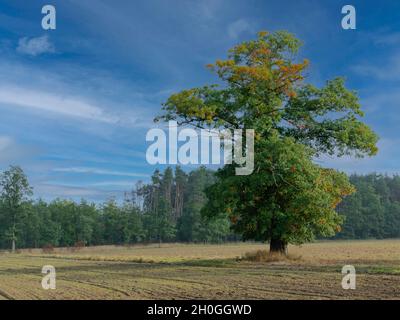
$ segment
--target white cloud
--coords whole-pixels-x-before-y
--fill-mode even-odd
[[[235,39],[235,40],[239,38],[241,34],[246,33],[253,33],[254,31],[254,26],[251,25],[247,20],[243,19],[239,19],[228,26],[228,34],[231,39]]]
[[[200,1],[195,1],[195,11],[196,15],[198,18],[209,19],[216,19],[217,17],[218,12],[222,9],[224,2],[223,0],[204,0]],[[189,5],[193,6],[193,3]],[[199,16],[199,12],[201,13]]]
[[[386,64],[376,64],[372,62],[367,63],[354,66],[352,69],[355,72],[361,75],[371,77],[380,80],[400,80],[400,53],[394,55],[390,58]]]
[[[383,112],[387,115],[390,112],[391,117],[398,117],[398,113],[397,111],[400,106],[400,92],[391,90],[388,90],[384,93],[377,93],[370,95],[366,97],[361,100],[363,106],[365,106],[365,111],[370,112],[374,112],[378,111]]]
[[[15,142],[14,139],[8,136],[0,136],[0,165],[8,165],[12,163],[16,163],[20,164],[26,161],[30,161],[33,155],[38,154],[39,150],[30,146],[22,145]]]
[[[340,157],[331,157],[327,155],[320,156],[319,158],[315,159],[316,162],[324,167],[331,167],[349,174],[357,173],[360,174],[366,174],[374,172],[385,174],[400,174],[400,168],[397,161],[399,154],[398,147],[400,144],[400,139],[396,139],[383,138],[378,143],[379,152],[375,157],[356,158],[348,156]]]
[[[111,73],[82,66],[64,66],[53,68],[41,67],[16,63],[12,61],[0,59],[0,67],[2,71],[0,75],[0,107],[19,106],[32,109],[45,110],[41,114],[46,117],[52,117],[57,116],[57,120],[62,120],[60,114],[83,119],[100,121],[103,123],[93,123],[93,125],[100,125],[104,123],[114,124],[122,127],[147,128],[152,126],[154,114],[159,108],[159,98],[155,99],[150,90],[143,91],[130,82],[116,77]],[[83,130],[88,131],[88,126],[80,126]],[[36,111],[35,117],[40,114]],[[99,129],[98,134],[102,134]]]
[[[25,88],[13,87],[0,87],[0,103],[15,105],[28,108],[40,109],[41,110],[80,118],[100,121],[114,124],[119,122],[119,118],[105,113],[102,109],[74,97],[67,97],[45,92],[36,91]]]
[[[34,38],[30,38],[24,37],[20,39],[18,45],[17,49],[16,49],[18,53],[25,54],[33,56],[37,56],[46,53],[54,53],[55,49],[53,45],[49,40],[48,36],[44,34],[44,36]]]
[[[131,188],[135,185],[136,181],[102,181],[104,182],[91,183],[90,186],[97,187],[111,187],[109,186],[116,187],[126,187]]]
[[[4,152],[7,148],[11,146],[12,142],[12,139],[6,136],[0,136],[0,152]]]
[[[107,194],[99,190],[87,188],[78,187],[74,187],[62,185],[44,184],[40,184],[35,186],[34,185],[34,190],[35,194],[39,196],[54,197],[91,197],[96,196],[103,197],[107,195]]]
[[[379,32],[374,34],[373,33],[372,38],[373,40],[376,45],[396,45],[400,43],[400,32],[385,33]]]
[[[52,170],[56,172],[78,173],[94,174],[101,175],[126,176],[133,177],[148,177],[148,175],[146,174],[138,173],[126,172],[110,170],[98,168],[82,167],[70,167],[66,168],[56,168]]]

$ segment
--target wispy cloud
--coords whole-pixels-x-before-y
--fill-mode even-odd
[[[385,64],[370,62],[357,65],[351,68],[353,71],[361,75],[370,77],[374,79],[385,80],[400,80],[400,53],[396,53],[396,54],[389,58]]]
[[[373,34],[372,37],[374,44],[379,45],[396,45],[400,44],[400,32],[395,32],[385,33],[380,32]]]
[[[240,19],[228,25],[228,34],[230,38],[235,40],[239,38],[243,33],[254,33],[255,29],[254,26],[244,19]]]
[[[154,115],[154,110],[158,110],[160,97],[156,97],[150,89],[143,90],[128,79],[117,76],[111,72],[104,71],[100,68],[94,68],[83,65],[71,65],[57,64],[52,67],[17,62],[6,58],[0,60],[0,105],[7,107],[7,105],[25,107],[25,111],[42,110],[46,112],[35,112],[34,116],[55,117],[59,120],[65,120],[70,121],[76,119],[91,120],[93,125],[111,124],[131,128],[146,128],[152,125],[152,119]]]
[[[91,186],[96,187],[124,187],[131,188],[135,185],[135,181],[101,181],[103,182],[99,182],[90,184]]]
[[[54,53],[55,51],[54,45],[49,41],[49,37],[46,35],[34,38],[30,38],[24,37],[19,40],[17,49],[16,49],[18,53],[23,54],[31,55],[32,56],[36,56],[47,53]]]
[[[12,142],[11,138],[10,138],[6,136],[0,136],[0,152],[6,151],[5,150],[6,148],[10,146]]]
[[[400,139],[395,138],[393,139],[386,138],[380,140],[378,143],[379,152],[377,156],[371,158],[367,157],[359,159],[347,156],[341,157],[320,156],[316,161],[321,165],[325,167],[332,167],[338,170],[343,171],[349,174],[357,173],[360,174],[367,174],[373,172],[384,174],[398,174],[400,169],[397,159],[399,155],[398,147],[400,144]]]
[[[385,110],[385,112],[381,115],[388,115],[390,111],[390,116],[392,117],[399,118],[397,110],[399,109],[400,105],[400,92],[391,90],[389,90],[383,93],[375,93],[365,98],[360,102],[364,105],[367,112],[375,112]]]
[[[21,107],[38,109],[49,112],[61,114],[67,116],[100,121],[114,124],[120,121],[118,117],[105,113],[102,109],[98,107],[74,97],[61,96],[51,93],[32,90],[26,88],[12,87],[0,87],[0,103],[21,106]]]
[[[122,176],[131,177],[148,177],[149,175],[147,174],[118,171],[103,169],[99,168],[81,167],[69,167],[65,168],[56,168],[52,170],[56,172],[77,173],[91,174],[102,175]]]
[[[77,188],[98,187],[103,189],[104,188],[109,189],[109,187],[118,187],[116,188],[121,187],[130,189],[134,186],[137,181],[137,180],[111,180],[107,181],[103,181],[90,183],[87,182],[81,183],[78,182],[70,184],[67,184],[63,182],[55,181],[48,181],[44,184],[48,185],[61,186],[66,187]]]
[[[224,4],[224,0],[204,0],[200,1],[195,1],[194,4],[190,4],[196,8],[196,11],[201,13],[199,16],[206,19],[215,19],[222,8]]]
[[[110,194],[100,190],[90,188],[76,187],[62,185],[46,184],[40,184],[34,187],[35,194],[41,197],[43,196],[52,198],[59,197],[65,198],[66,197],[80,197],[103,198]]]
[[[0,165],[9,165],[15,163],[21,164],[21,163],[26,161],[30,161],[33,156],[38,154],[38,149],[28,146],[18,144],[11,136],[0,136]]]

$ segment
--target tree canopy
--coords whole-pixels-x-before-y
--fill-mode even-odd
[[[175,120],[181,125],[189,125],[198,128],[251,129],[255,130],[255,169],[251,176],[236,176],[233,169],[237,164],[226,165],[217,173],[218,181],[206,191],[209,201],[204,213],[211,215],[224,213],[229,215],[235,227],[245,238],[270,241],[271,251],[286,252],[287,243],[300,243],[311,240],[318,235],[331,236],[340,229],[341,219],[335,209],[344,197],[355,191],[344,174],[316,165],[313,160],[323,154],[342,156],[351,155],[359,157],[376,155],[378,136],[361,120],[363,115],[356,92],[347,89],[343,77],[327,81],[325,87],[319,88],[305,82],[305,71],[310,63],[306,60],[298,61],[297,54],[302,43],[288,32],[280,31],[274,33],[260,32],[255,40],[244,42],[230,49],[227,59],[217,61],[207,66],[219,77],[219,83],[185,90],[172,95],[163,106],[164,113],[154,120]]]
[[[21,218],[25,211],[23,207],[26,203],[30,195],[32,195],[32,189],[25,174],[21,168],[17,166],[12,166],[0,175],[0,200],[8,213],[3,222],[7,227],[5,234],[11,244],[13,253],[16,247],[17,236],[20,230],[19,226]]]

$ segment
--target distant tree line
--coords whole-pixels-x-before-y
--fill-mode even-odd
[[[194,242],[217,242],[239,240],[230,229],[230,224],[227,217],[203,218],[200,211],[207,200],[203,190],[214,181],[214,173],[202,167],[187,174],[179,166],[174,170],[168,168],[162,173],[156,169],[149,184],[138,183],[133,191],[126,193],[122,204],[111,198],[102,204],[90,203],[83,199],[79,202],[62,199],[58,199],[48,202],[40,199],[35,201],[31,200],[32,191],[21,168],[12,167],[0,175],[0,249],[15,249],[15,242],[18,248],[33,248],[51,246],[69,247],[78,245],[131,244],[142,242],[154,242],[159,243],[169,241]]]
[[[111,199],[102,204],[90,203],[83,199],[79,202],[61,199],[46,202],[40,199],[35,201],[31,200],[32,191],[25,175],[20,167],[12,167],[2,174],[0,181],[0,248],[4,249],[13,248],[33,248],[51,246],[69,247],[79,245],[96,245],[113,244],[120,245],[147,242],[159,243],[172,241],[185,242],[217,242],[241,240],[240,236],[234,234],[231,230],[231,222],[226,215],[217,215],[211,218],[203,216],[201,211],[207,201],[204,190],[215,182],[215,173],[202,167],[186,174],[179,166],[174,169],[168,168],[163,172],[156,170],[148,184],[139,182],[131,192],[126,193],[123,204]],[[400,237],[400,176],[388,176],[372,174],[364,176],[353,175],[349,178],[358,191],[347,198],[336,209],[346,218],[341,230],[334,238],[342,239],[391,238]]]
[[[345,216],[345,220],[341,232],[337,234],[335,238],[350,239],[361,239],[374,238],[378,239],[389,238],[400,238],[400,176],[396,175],[392,177],[384,175],[374,174],[370,174],[365,176],[353,175],[350,178],[351,183],[356,187],[357,192],[348,197],[339,205],[337,209],[339,213]]]

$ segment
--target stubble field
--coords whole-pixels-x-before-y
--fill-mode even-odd
[[[387,240],[383,241],[329,241],[289,247],[290,259],[265,262],[253,262],[242,259],[245,253],[267,248],[265,244],[249,243],[214,245],[163,244],[160,249],[157,245],[120,247],[110,246],[86,248],[75,251],[67,249],[57,249],[50,253],[44,253],[40,250],[24,250],[18,254],[0,253],[0,299],[400,299],[400,240]],[[341,284],[343,276],[341,272],[343,265],[352,265],[357,269],[356,290],[343,290]],[[43,275],[41,271],[44,265],[53,265],[56,270],[56,290],[43,290],[41,283]]]

